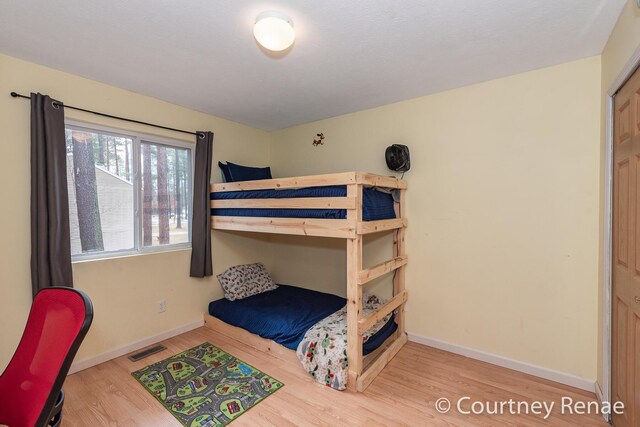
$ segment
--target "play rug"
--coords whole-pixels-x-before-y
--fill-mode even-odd
[[[285,385],[283,383],[209,343],[204,343],[195,347],[132,373],[135,378],[153,395],[186,427],[203,427],[224,426]]]

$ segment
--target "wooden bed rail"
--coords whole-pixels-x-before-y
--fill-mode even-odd
[[[229,199],[211,200],[211,208],[243,208],[241,209],[249,208],[272,209],[282,208],[289,209],[355,209],[356,205],[355,198],[343,197],[312,197],[308,198],[287,198],[283,199],[279,198],[251,199]]]
[[[336,219],[296,218],[246,217],[222,216],[212,216],[212,229],[223,230],[252,232],[293,235],[326,237],[335,238],[351,238],[357,236],[356,229],[357,224],[353,221]]]
[[[360,184],[392,189],[407,189],[407,182],[396,178],[362,172],[345,172],[343,173],[317,175],[261,180],[224,183],[211,184],[211,192],[221,192],[255,190],[279,189],[313,187],[339,185]]]

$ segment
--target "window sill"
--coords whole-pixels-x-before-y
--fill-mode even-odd
[[[129,258],[139,256],[158,254],[170,252],[184,251],[192,249],[191,243],[182,243],[178,244],[163,246],[151,247],[140,250],[109,252],[105,252],[94,254],[84,254],[72,256],[72,264],[99,261],[123,258]]]

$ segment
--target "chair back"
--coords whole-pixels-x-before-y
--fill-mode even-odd
[[[51,287],[39,291],[33,302],[23,335],[11,361],[0,378],[0,422],[13,427],[39,427],[47,425],[74,357],[91,324],[93,317],[93,308],[90,299],[81,291],[65,287]]]

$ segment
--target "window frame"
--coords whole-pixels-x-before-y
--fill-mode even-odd
[[[194,172],[195,144],[182,140],[154,135],[136,131],[126,130],[81,121],[65,119],[65,129],[76,130],[132,139],[133,197],[134,245],[132,249],[117,250],[88,253],[72,254],[72,262],[88,261],[157,253],[188,249],[192,248],[192,229]],[[190,154],[188,189],[189,200],[188,223],[188,242],[143,247],[142,208],[143,204],[142,195],[142,180],[141,147],[143,143],[158,145],[174,148],[188,149]]]

